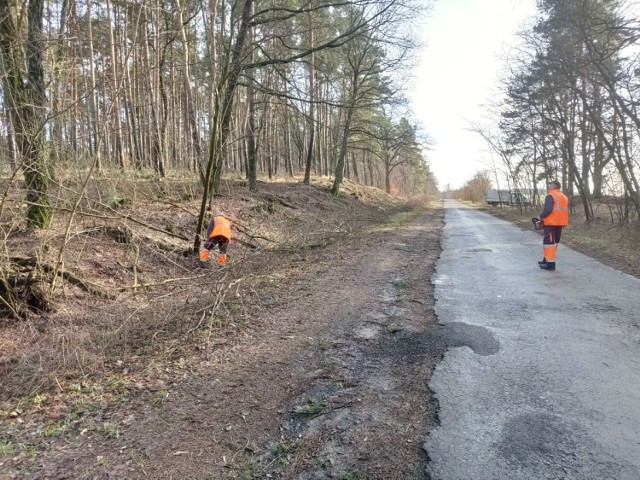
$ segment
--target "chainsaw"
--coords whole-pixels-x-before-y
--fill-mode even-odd
[[[536,217],[535,217],[531,219],[535,230],[541,230],[544,228],[544,224],[542,220]]]

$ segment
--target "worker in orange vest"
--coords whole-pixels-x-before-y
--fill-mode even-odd
[[[227,251],[231,238],[231,225],[225,216],[224,211],[217,211],[210,221],[207,228],[207,239],[200,251],[199,266],[206,267],[208,263],[210,252],[217,246],[219,250],[217,261],[219,265],[225,265],[227,261]]]
[[[543,224],[544,231],[543,244],[544,255],[543,260],[538,262],[540,269],[552,270],[556,270],[556,253],[561,236],[563,227],[569,225],[569,200],[560,190],[561,185],[556,179],[547,183],[548,193],[545,199],[544,208],[540,215],[540,219]]]

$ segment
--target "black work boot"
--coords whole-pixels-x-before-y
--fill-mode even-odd
[[[545,258],[544,258],[540,261],[538,261],[538,265],[543,265],[547,263],[547,262]]]
[[[541,269],[554,270],[556,269],[556,265],[555,262],[546,262],[542,264],[538,264]]]

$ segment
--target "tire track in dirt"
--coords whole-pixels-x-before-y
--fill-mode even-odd
[[[426,458],[421,446],[427,431],[434,424],[436,406],[427,388],[428,376],[443,352],[438,337],[437,322],[432,311],[433,300],[430,279],[434,263],[439,253],[439,219],[432,214],[417,217],[388,237],[373,240],[365,254],[357,257],[360,266],[355,277],[345,277],[335,308],[330,313],[333,318],[332,326],[313,346],[313,356],[307,363],[307,369],[313,371],[313,382],[290,403],[279,443],[262,457],[262,463],[272,466],[262,472],[274,478],[314,479],[319,478],[423,478]],[[330,285],[333,275],[349,275],[339,269],[324,280]]]

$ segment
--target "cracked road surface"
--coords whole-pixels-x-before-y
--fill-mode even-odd
[[[440,426],[431,432],[424,445],[430,459],[426,472],[429,479],[525,479],[636,480],[640,478],[640,281],[560,245],[555,273],[539,269],[536,262],[542,257],[542,237],[534,231],[524,231],[504,221],[447,200],[442,246],[443,250],[434,274],[436,309],[449,349],[436,369],[429,384],[440,404]]]

